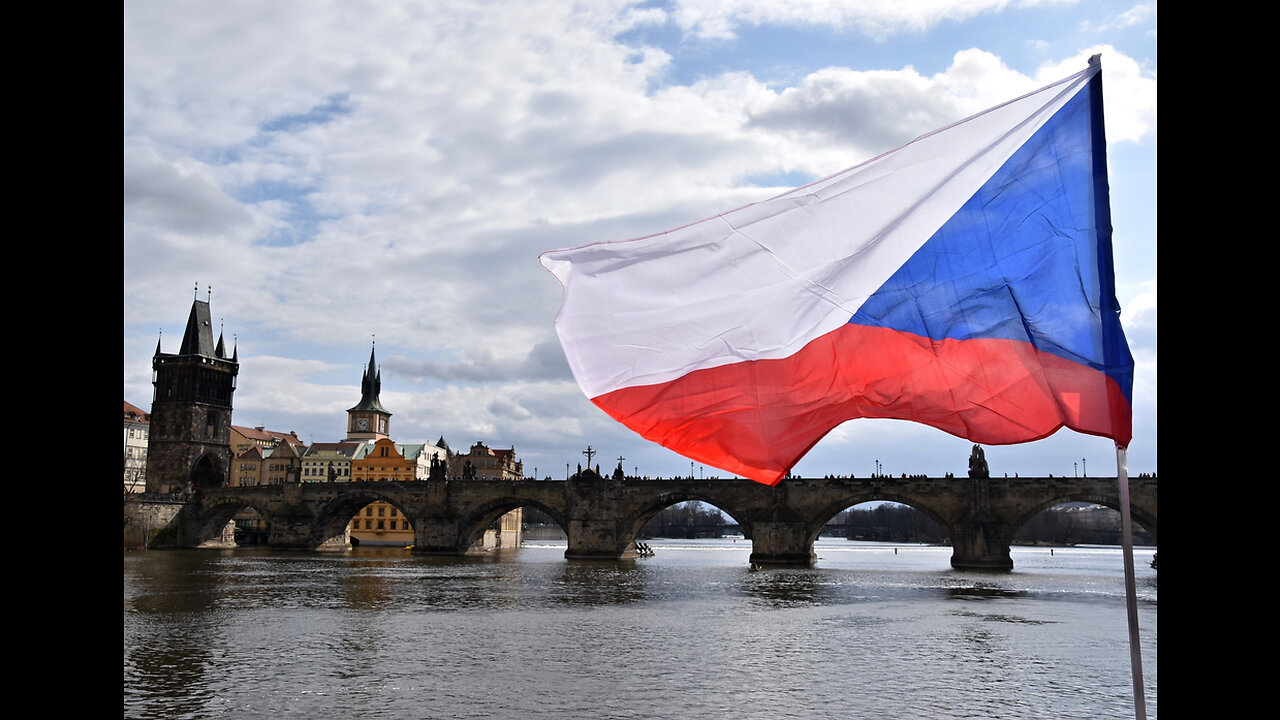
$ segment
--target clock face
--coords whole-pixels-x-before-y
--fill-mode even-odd
[[[356,426],[359,431],[368,431],[368,420],[363,418],[357,420]]]

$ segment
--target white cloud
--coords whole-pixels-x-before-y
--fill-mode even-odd
[[[1123,142],[1138,142],[1154,137],[1156,129],[1157,89],[1154,74],[1145,71],[1138,61],[1110,45],[1099,45],[1082,50],[1070,57],[1043,65],[1036,71],[1037,84],[1045,84],[1081,68],[1091,55],[1101,55],[1107,140],[1109,144]]]
[[[856,71],[848,68],[826,68],[810,74],[778,94],[764,89],[750,100],[748,126],[793,139],[795,145],[785,145],[787,153],[799,153],[810,162],[800,164],[824,173],[840,169],[827,166],[825,170],[816,169],[832,153],[832,147],[841,148],[843,157],[861,160],[902,145],[923,134],[1067,76],[1084,68],[1091,54],[1103,53],[1109,142],[1136,142],[1153,134],[1155,125],[1155,80],[1144,76],[1135,61],[1111,47],[1096,47],[1038,69],[1033,77],[1013,70],[994,54],[976,48],[958,51],[948,69],[927,78],[913,69]]]
[[[1103,51],[1110,142],[1154,140],[1155,79],[1120,46],[1085,50],[1035,69],[1012,67],[999,49],[963,46],[944,71],[924,75],[912,67],[809,67],[782,87],[729,63],[686,83],[672,81],[678,46],[621,42],[618,33],[677,25],[691,34],[729,36],[742,24],[914,29],[1016,7],[1010,3],[816,3],[678,2],[667,8],[621,0],[576,5],[552,0],[484,2],[128,2],[125,7],[125,276],[126,399],[146,402],[158,327],[175,345],[190,304],[192,283],[214,287],[214,311],[240,339],[242,369],[236,423],[279,422],[321,441],[337,439],[374,335],[385,371],[385,398],[408,442],[438,437],[521,446],[527,458],[591,442],[640,447],[641,442],[594,408],[568,378],[553,330],[560,289],[536,261],[541,250],[661,231],[766,197],[781,188],[756,187],[759,178],[827,174],[1081,68],[1089,53]]]
[[[758,0],[675,0],[674,19],[686,33],[703,38],[730,39],[736,36],[735,29],[741,25],[759,26],[766,25],[828,26],[839,29],[851,29],[878,38],[905,32],[918,32],[944,21],[961,21],[983,13],[998,12],[1008,8],[1051,3],[1056,0],[1024,0],[1017,2],[1010,0],[915,0],[907,3],[896,0],[792,0],[785,2],[762,2]]]
[[[252,217],[247,209],[224,192],[209,166],[191,158],[183,158],[177,161],[168,160],[152,147],[128,147],[125,156],[125,210],[127,221],[141,227],[163,226],[179,233],[201,236],[217,235],[234,230],[251,222]]]
[[[1153,24],[1157,14],[1157,7],[1155,2],[1138,4],[1120,12],[1104,22],[1098,24],[1096,28],[1100,32],[1112,30],[1123,29],[1139,26],[1149,23]]]

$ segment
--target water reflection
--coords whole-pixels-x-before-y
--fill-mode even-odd
[[[789,569],[772,568],[761,570],[754,570],[743,575],[742,592],[751,602],[752,608],[791,608],[827,604],[833,600],[825,586],[823,575],[812,572],[807,568],[801,569]]]
[[[959,599],[968,598],[1012,598],[1027,597],[1027,592],[1023,590],[985,584],[974,584],[946,588],[946,592],[950,597]]]
[[[566,561],[556,578],[555,585],[550,591],[548,598],[553,605],[587,606],[608,605],[622,605],[658,599],[650,592],[651,573],[649,568],[631,562],[621,563],[586,560]]]

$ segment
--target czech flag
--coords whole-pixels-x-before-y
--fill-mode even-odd
[[[1133,361],[1120,324],[1114,285],[1100,67],[1096,57],[1083,72],[920,138],[858,166],[780,196],[657,235],[546,252],[539,260],[563,284],[563,303],[555,324],[574,376],[593,403],[638,434],[695,460],[772,486],[829,431],[849,419],[869,417],[914,420],[980,444],[1008,444],[1038,440],[1064,428],[1111,438],[1123,449],[1130,441]]]

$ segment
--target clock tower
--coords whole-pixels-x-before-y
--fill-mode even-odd
[[[362,395],[359,403],[348,410],[348,418],[347,441],[375,440],[389,437],[389,419],[392,414],[383,407],[379,400],[380,386],[380,371],[377,367],[374,350],[371,350],[370,360],[362,379]]]

